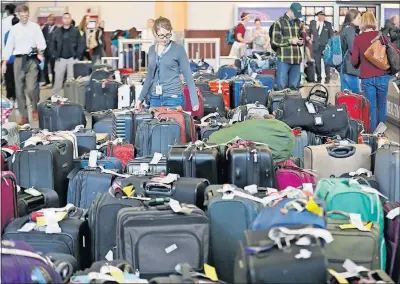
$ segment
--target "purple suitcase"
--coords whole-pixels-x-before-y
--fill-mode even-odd
[[[387,260],[386,271],[391,278],[393,279],[394,283],[400,283],[400,223],[400,215],[395,217],[393,219],[385,218],[385,238],[387,245]],[[384,205],[385,216],[392,210],[400,206],[400,202],[386,202]]]
[[[1,252],[2,264],[1,268],[2,272],[1,279],[1,283],[63,283],[60,274],[56,271],[52,265],[51,260],[36,253],[30,245],[21,241],[2,241],[1,248]]]
[[[8,222],[17,217],[18,217],[17,194],[16,178],[14,174],[10,171],[1,171],[1,232],[4,228]]]

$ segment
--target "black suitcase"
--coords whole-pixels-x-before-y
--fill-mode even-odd
[[[204,200],[204,194],[206,187],[210,184],[209,181],[203,178],[196,178],[180,177],[175,181],[168,184],[156,181],[155,177],[143,176],[132,176],[121,181],[121,186],[124,187],[131,185],[133,185],[135,189],[135,194],[138,196],[151,197],[149,198],[168,197],[176,200],[181,203],[192,204],[200,208],[203,208]]]
[[[201,140],[208,140],[211,135],[215,132],[223,128],[223,126],[221,125],[211,125],[207,126],[200,126],[197,128],[198,134],[198,139]]]
[[[267,89],[263,86],[257,86],[253,84],[249,83],[245,83],[242,88],[241,91],[239,99],[239,104],[242,105],[253,104],[257,102],[262,105],[267,106],[268,98],[268,93]]]
[[[275,167],[271,151],[268,146],[262,145],[255,145],[251,143],[244,143],[244,147],[236,148],[232,148],[227,151],[228,169],[227,173],[228,177],[228,183],[233,184],[240,188],[244,188],[246,186],[254,184],[261,187],[266,187],[275,188],[275,172],[274,167]]]
[[[76,218],[68,218],[58,222],[61,229],[61,233],[48,234],[44,231],[34,230],[27,232],[21,232],[17,230],[21,229],[29,220],[29,216],[22,217],[12,220],[6,227],[3,236],[3,240],[23,241],[29,244],[37,251],[44,254],[51,253],[55,253],[70,254],[77,260],[79,268],[83,269],[90,266],[91,262],[90,249],[90,233],[87,221]]]
[[[277,110],[280,103],[283,98],[284,100],[285,95],[301,98],[301,94],[297,91],[293,91],[288,89],[287,90],[277,91],[271,91],[269,95],[268,102],[268,107],[271,114],[276,112],[275,111]]]
[[[96,150],[96,133],[91,129],[86,129],[82,128],[74,132],[75,135],[77,139],[78,155],[80,156],[90,152],[92,150]]]
[[[190,143],[189,145],[178,145],[173,147],[166,156],[167,160],[167,173],[171,173],[178,174],[182,177],[190,177],[205,178],[212,184],[223,183],[222,178],[222,166],[220,162],[221,156],[219,147],[211,148],[202,148]]]
[[[74,64],[73,68],[74,78],[76,79],[80,77],[86,77],[91,75],[92,71],[92,62],[88,61],[90,62],[78,62]]]
[[[347,129],[346,136],[345,138],[350,140],[356,143],[358,143],[358,138],[361,133],[364,129],[363,124],[364,123],[360,120],[349,118],[349,124]]]
[[[34,195],[25,191],[26,189],[21,188],[21,189],[18,193],[18,211],[19,217],[22,217],[28,215],[33,212],[40,210],[44,208],[59,208],[59,199],[57,194],[54,190],[48,189],[35,189],[35,195]]]
[[[46,129],[52,132],[57,131],[61,131],[74,130],[76,126],[81,125],[86,125],[86,119],[81,105],[67,102],[62,104],[54,103],[49,101],[45,101],[38,105],[39,121],[39,129]]]
[[[125,172],[130,174],[137,175],[158,175],[162,173],[167,173],[166,159],[161,157],[160,162],[159,160],[157,164],[150,164],[151,160],[152,162],[153,157],[137,157],[132,160],[128,161],[125,168]]]
[[[209,240],[209,228],[208,219],[203,211],[192,205],[181,205],[192,211],[190,214],[182,214],[176,213],[167,206],[152,206],[142,207],[124,208],[119,211],[117,217],[117,245],[117,259],[123,259],[132,265],[134,270],[140,270],[140,278],[150,279],[156,276],[165,276],[175,272],[176,265],[182,263],[187,263],[196,271],[202,271],[204,264],[208,262]]]
[[[310,83],[315,83],[315,62],[311,61],[308,61],[306,64],[308,65],[304,68],[304,72],[306,76],[306,81]]]
[[[11,159],[10,170],[16,175],[17,183],[20,187],[28,188],[32,187],[35,188],[55,190],[59,197],[60,206],[65,206],[67,201],[68,179],[67,177],[72,169],[73,163],[73,145],[71,141],[66,140],[64,141],[59,141],[44,145],[30,146],[15,152]]]
[[[86,91],[86,102],[85,109],[89,112],[94,112],[103,110],[116,109],[118,108],[118,89],[121,83],[114,81],[103,81],[91,80]]]
[[[38,128],[33,128],[27,127],[29,128],[24,128],[20,129],[18,133],[19,133],[20,143],[19,148],[23,148],[26,140],[27,141],[30,138],[35,134],[36,134],[41,130]]]
[[[240,243],[235,263],[234,275],[235,283],[327,283],[328,276],[327,267],[327,261],[320,240],[311,236],[311,245],[297,245],[296,242],[302,236],[297,236],[291,241],[286,240],[291,246],[286,245],[285,239],[282,239],[282,250],[268,236],[270,230],[264,230],[260,231],[245,231],[245,239]],[[312,255],[308,258],[297,259],[295,256],[299,254],[302,249],[309,251]],[[248,252],[248,247],[253,247],[257,248],[261,247],[266,248],[256,252]],[[294,226],[287,229],[299,229],[307,226]]]
[[[111,70],[107,68],[103,68],[101,69],[97,69],[92,72],[90,76],[91,81],[92,80],[96,80],[99,81],[111,79],[114,77],[112,70]]]
[[[171,147],[176,144],[180,142],[182,129],[179,123],[174,119],[162,120],[154,119],[148,122],[143,122],[138,129],[136,135],[135,143],[135,147],[137,151],[137,155],[142,157],[147,156],[151,156],[156,152],[161,154],[166,155]]]
[[[102,110],[104,111],[99,111],[93,112],[91,113],[92,123],[92,129],[97,122],[106,118],[109,118],[114,116],[114,114],[112,110]]]
[[[196,87],[200,89],[203,92],[211,91],[210,90],[208,82],[200,80],[200,81],[195,82]]]
[[[111,251],[114,257],[116,253],[115,249],[116,243],[116,220],[118,212],[120,209],[128,207],[138,207],[142,206],[142,202],[136,199],[117,199],[108,192],[97,196],[88,213],[88,219],[92,242],[92,255],[93,261],[105,260],[106,255]]]
[[[217,94],[207,91],[203,91],[204,107],[204,116],[208,115],[208,114],[217,112],[218,113],[223,117],[227,116],[226,115],[225,103],[221,94]]]

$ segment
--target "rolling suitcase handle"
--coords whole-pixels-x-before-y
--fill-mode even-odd
[[[63,155],[67,152],[67,146],[66,144],[61,142],[57,142],[56,145],[57,143],[57,148],[60,154]]]
[[[173,194],[173,187],[170,185],[161,183],[149,182],[144,185],[145,193],[148,194],[155,194],[163,196],[172,196]]]
[[[346,158],[350,157],[354,155],[356,151],[356,148],[353,146],[346,146],[342,147],[329,147],[327,148],[328,152],[329,155],[335,158]]]

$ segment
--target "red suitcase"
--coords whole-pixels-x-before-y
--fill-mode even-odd
[[[203,95],[201,89],[197,88],[199,104],[199,109],[198,111],[194,111],[192,110],[192,106],[190,98],[189,90],[187,85],[184,86],[185,105],[184,110],[187,112],[191,113],[192,118],[193,117],[202,118],[204,115],[204,102]]]
[[[123,167],[124,168],[127,162],[130,160],[134,159],[134,147],[132,144],[120,143],[115,144],[109,143],[106,148],[107,150],[107,156],[112,157],[118,158],[120,160]]]
[[[347,90],[342,91],[344,92],[338,92],[335,97],[335,105],[345,104],[347,108],[348,113],[351,118],[357,119],[362,121],[364,125],[364,128],[367,133],[370,133],[371,129],[370,128],[370,104],[368,100],[362,95],[352,93]]]
[[[230,101],[230,96],[231,98],[230,91],[230,81],[228,80],[214,80],[209,82],[209,87],[211,92],[218,94],[222,94],[224,100],[225,106],[226,109],[230,109],[231,102]]]
[[[1,232],[4,228],[8,222],[17,217],[18,217],[17,196],[17,191],[16,178],[14,174],[10,171],[2,171],[1,174]]]

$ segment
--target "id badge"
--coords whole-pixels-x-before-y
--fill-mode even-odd
[[[156,95],[162,95],[162,86],[158,84],[157,86],[156,84]]]

